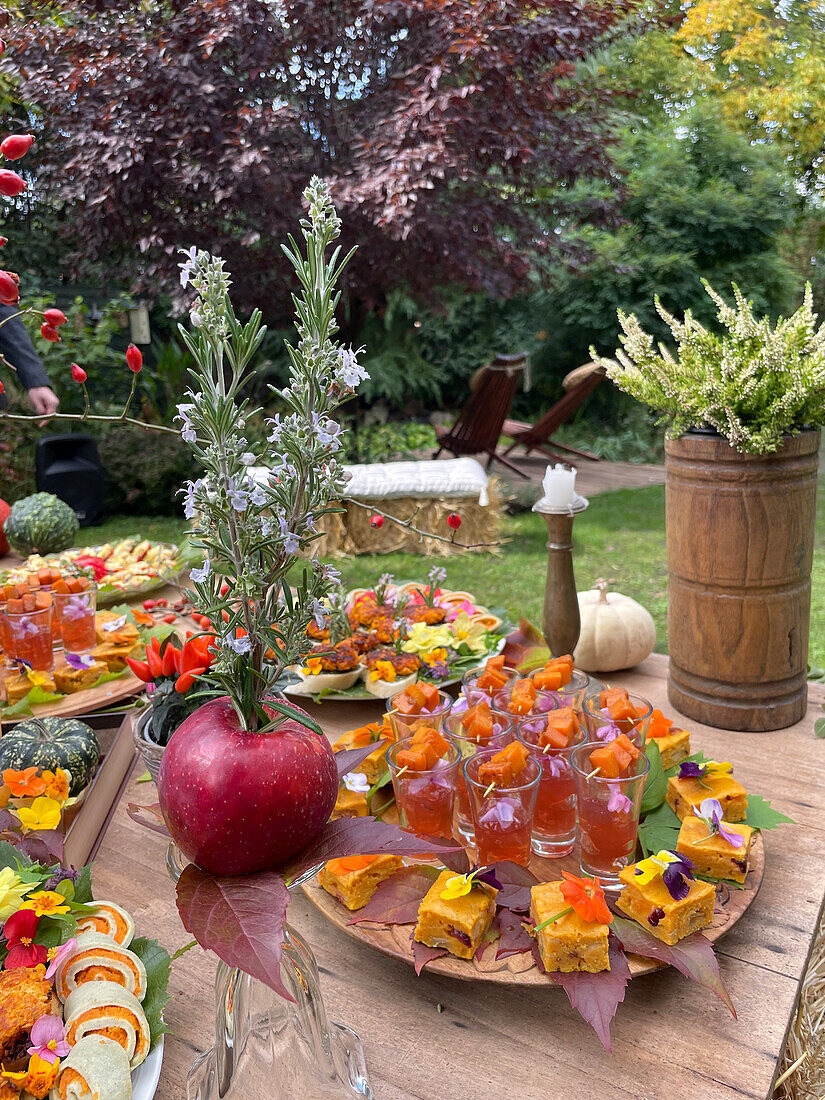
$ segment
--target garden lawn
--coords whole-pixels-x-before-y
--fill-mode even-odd
[[[574,561],[578,589],[592,586],[597,578],[604,577],[614,588],[638,600],[651,612],[657,625],[657,652],[667,652],[666,556],[664,526],[664,487],[609,492],[593,498],[587,511],[577,517],[574,526]],[[347,587],[371,586],[382,572],[392,572],[398,580],[424,579],[431,565],[443,565],[447,571],[447,587],[469,590],[490,607],[504,608],[514,620],[523,616],[540,625],[546,567],[546,528],[542,518],[529,513],[504,519],[505,542],[499,553],[471,553],[440,559],[402,553],[334,560]],[[825,667],[825,479],[820,479],[813,573],[813,593],[811,615],[810,661],[813,666]],[[96,529],[85,530],[90,542],[101,542],[138,533],[145,537],[179,542],[185,529],[184,521],[170,518],[115,517]]]

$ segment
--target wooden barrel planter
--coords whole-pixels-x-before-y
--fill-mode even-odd
[[[788,439],[780,450],[767,456],[741,455],[716,433],[693,431],[666,443],[666,517],[668,557],[669,651],[669,700],[681,713],[710,726],[747,731],[768,731],[787,727],[804,717],[807,701],[807,662],[819,440],[819,431],[808,431]]]

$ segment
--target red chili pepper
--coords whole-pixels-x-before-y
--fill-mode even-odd
[[[197,648],[190,638],[185,643],[181,652],[180,667],[181,673],[186,673],[193,668],[204,665]]]
[[[163,674],[163,663],[155,647],[150,643],[146,650],[146,655],[148,667],[153,680],[160,678]],[[156,639],[152,639],[153,643]]]
[[[198,666],[179,676],[175,684],[175,690],[181,694],[185,694],[192,686],[195,680],[207,670],[204,667]]]
[[[144,683],[149,683],[153,681],[154,677],[150,671],[148,663],[128,657],[126,657],[126,661],[134,674]]]
[[[168,677],[181,672],[180,661],[181,651],[169,643],[165,649],[162,661],[163,675]]]
[[[169,624],[175,623],[176,619],[176,615],[172,613],[168,613],[162,617],[162,622]]]

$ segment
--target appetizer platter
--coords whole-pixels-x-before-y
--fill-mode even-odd
[[[396,582],[391,575],[383,575],[373,589],[354,589],[347,593],[342,603],[310,625],[307,632],[311,645],[302,664],[289,668],[295,680],[283,689],[293,696],[344,701],[387,698],[414,682],[431,683],[441,688],[460,683],[463,674],[503,647],[508,627],[504,617],[478,603],[472,593],[441,588],[444,570],[432,569],[426,582]]]
[[[371,854],[329,861],[303,891],[332,923],[368,946],[416,967],[458,979],[527,985],[584,983],[596,1002],[616,1010],[626,981],[670,965],[716,992],[729,1005],[711,946],[738,922],[758,895],[766,863],[761,831],[790,820],[737,781],[733,763],[708,760],[683,730],[645,700],[620,688],[597,686],[566,657],[551,659],[527,672],[505,665],[505,654],[488,658],[464,683],[458,699],[416,683],[393,697],[383,720],[342,734],[333,749],[362,749],[365,755],[341,780],[334,817],[377,815],[421,836],[461,841],[458,855],[410,860]],[[591,1018],[582,1012],[609,1045],[605,1022]]]
[[[88,576],[97,583],[98,605],[105,605],[146,594],[162,587],[177,577],[182,566],[180,548],[172,544],[147,540],[134,536],[112,543],[70,549],[43,557],[34,553],[18,567],[8,570],[0,582],[14,584],[23,582],[31,575],[50,568]]]
[[[2,1055],[0,1066],[0,1100],[94,1100],[150,1100],[155,1094],[163,1056],[163,1014],[171,965],[170,956],[157,942],[138,935],[131,915],[116,902],[93,897],[89,866],[77,871],[35,862],[8,844],[0,869],[3,891],[0,901],[4,941],[0,979],[0,1008]]]

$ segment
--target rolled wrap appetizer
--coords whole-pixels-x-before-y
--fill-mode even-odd
[[[77,988],[89,982],[112,981],[125,988],[142,1001],[146,992],[146,973],[142,962],[137,955],[107,937],[96,932],[85,932],[77,936],[77,950],[60,963],[55,975],[55,989],[62,1002]]]
[[[130,1100],[133,1096],[128,1058],[120,1044],[104,1036],[90,1035],[79,1040],[70,1053],[61,1063],[56,1082],[49,1095],[49,1100]]]
[[[116,983],[105,981],[86,982],[68,996],[64,1010],[67,1042],[72,1046],[88,1035],[100,1034],[112,1039],[122,1047],[133,1070],[147,1058],[151,1044],[150,1028],[140,1003],[133,995]]]
[[[132,917],[124,909],[112,902],[95,900],[93,904],[98,912],[79,917],[77,927],[78,933],[95,932],[108,938],[123,947],[128,947],[134,937],[135,927]]]

